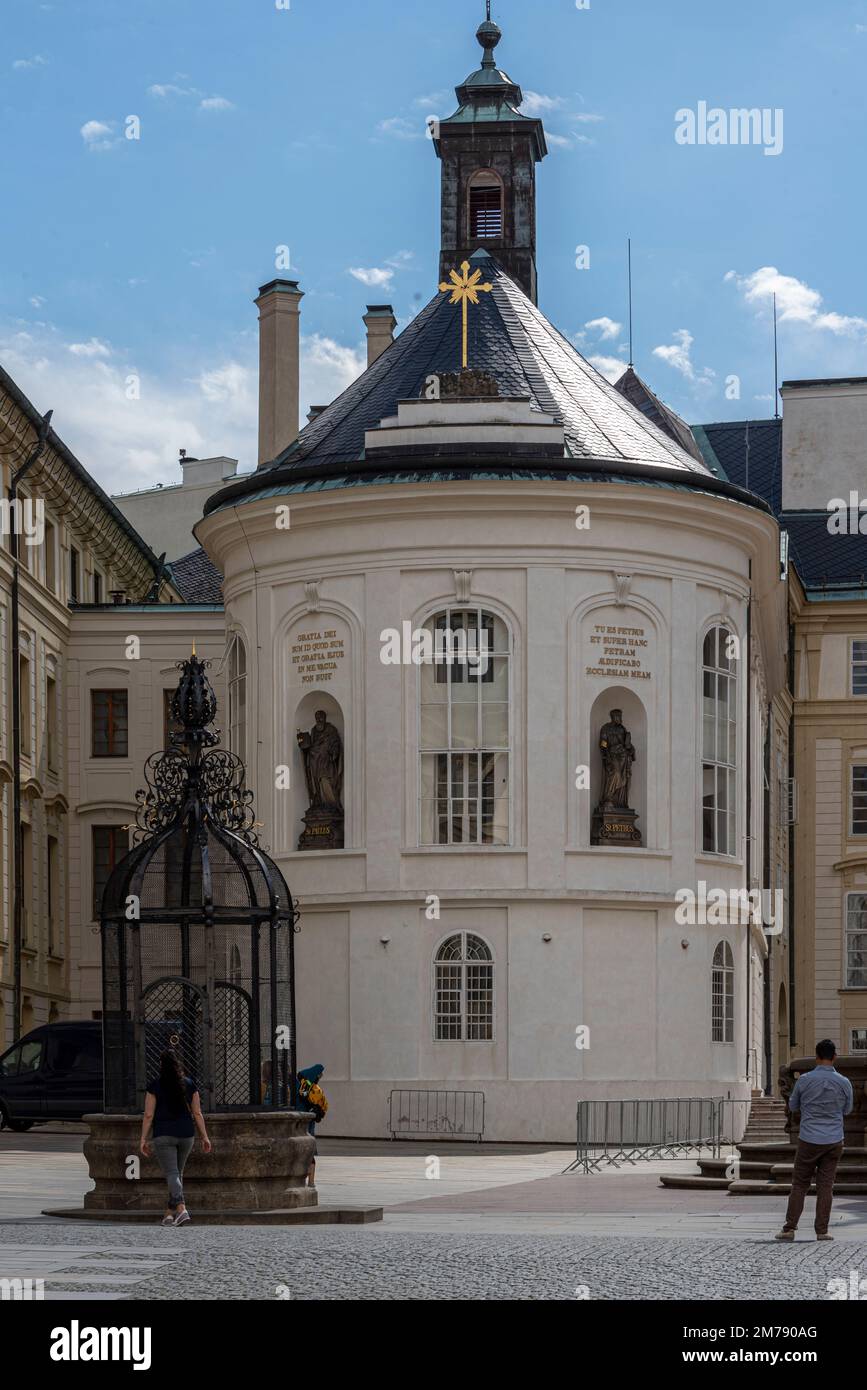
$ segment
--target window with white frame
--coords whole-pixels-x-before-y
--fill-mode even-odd
[[[861,1052],[867,1052],[867,1028],[856,1028],[851,1030],[851,1035],[850,1052],[854,1053]]]
[[[736,851],[737,804],[736,799],[737,775],[737,680],[732,633],[726,626],[716,626],[706,634],[703,649],[702,694],[702,842],[704,851],[724,855],[734,855]]]
[[[489,1041],[493,1040],[494,970],[493,954],[486,942],[474,934],[462,932],[449,937],[437,950],[435,961],[435,1039],[439,1041]]]
[[[867,835],[867,765],[852,765],[850,774],[851,788],[851,836]]]
[[[720,1043],[734,1043],[734,961],[731,947],[728,942],[722,941],[717,946],[713,957],[712,976],[712,1041]]]
[[[481,608],[453,609],[437,613],[425,625],[434,657],[420,665],[419,753],[420,841],[422,845],[507,845],[510,841],[510,636],[506,623]]]
[[[229,747],[242,761],[246,762],[247,702],[247,668],[246,651],[242,638],[236,634],[231,640],[228,664],[228,715]]]
[[[847,988],[867,988],[867,895],[858,893],[848,893],[846,907],[845,946],[845,984]]]
[[[860,696],[867,695],[867,639],[855,639],[852,643],[851,668],[851,692],[853,696]]]

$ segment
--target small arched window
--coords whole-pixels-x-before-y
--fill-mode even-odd
[[[228,664],[228,725],[229,749],[246,763],[247,695],[247,666],[245,646],[240,636],[236,634],[231,640]]]
[[[493,1037],[493,955],[486,942],[474,934],[461,932],[447,939],[438,949],[435,960],[435,1038],[439,1041],[491,1041]]]
[[[492,171],[482,170],[473,175],[469,185],[469,227],[471,240],[502,239],[504,232],[504,196],[502,180]]]
[[[716,626],[707,633],[703,645],[702,732],[702,834],[704,852],[733,856],[736,851],[737,803],[736,797],[737,777],[737,639],[726,626]]]
[[[717,946],[713,957],[712,978],[712,1041],[722,1043],[734,1043],[734,961],[731,947],[727,941],[721,941]]]

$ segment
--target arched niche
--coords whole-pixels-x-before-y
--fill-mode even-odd
[[[636,756],[633,764],[629,798],[631,807],[638,815],[637,827],[641,833],[643,846],[648,847],[647,794],[647,714],[642,702],[633,690],[618,686],[610,686],[596,697],[590,712],[590,769],[591,807],[594,812],[600,801],[603,777],[603,763],[599,743],[601,729],[610,721],[611,710],[620,709],[624,726],[630,733]]]
[[[290,733],[293,748],[291,774],[292,820],[292,835],[291,850],[297,849],[299,839],[305,828],[303,818],[309,807],[309,799],[303,754],[297,743],[296,735],[298,731],[309,733],[314,728],[316,711],[323,710],[329,723],[337,729],[343,742],[344,776],[342,799],[344,808],[344,835],[346,824],[346,810],[351,793],[348,771],[349,766],[344,714],[340,704],[333,694],[320,690],[315,690],[308,693],[296,704],[293,723]]]

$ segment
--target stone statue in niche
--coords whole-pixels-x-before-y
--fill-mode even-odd
[[[603,770],[600,799],[593,816],[591,844],[641,844],[641,834],[636,825],[637,813],[629,806],[629,791],[636,754],[629,731],[624,727],[621,709],[610,711],[610,719],[600,731],[599,742]]]
[[[305,827],[298,844],[299,850],[341,849],[344,845],[343,777],[344,773],[343,743],[338,729],[329,722],[325,711],[319,709],[315,714],[315,726],[310,732],[297,731],[297,743],[303,757],[308,794],[310,800],[308,809],[303,818]]]

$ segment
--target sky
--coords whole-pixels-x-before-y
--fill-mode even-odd
[[[454,89],[480,62],[474,31],[484,15],[484,0],[329,0],[3,0],[0,58],[0,361],[99,482],[113,493],[178,480],[177,454],[235,456],[244,470],[256,463],[257,287],[278,275],[300,280],[302,300],[302,412],[333,399],[365,366],[363,314],[368,303],[392,302],[400,328],[437,292],[440,171],[425,119],[455,110]],[[526,112],[544,119],[551,153],[537,169],[539,303],[550,319],[613,380],[628,360],[626,238],[633,240],[634,365],[656,392],[691,423],[766,417],[774,412],[773,293],[777,294],[780,380],[867,374],[867,279],[864,274],[867,0],[659,0],[494,0],[493,15],[504,31],[497,61],[523,89]],[[745,107],[767,113],[762,143],[739,143],[729,112]]]

